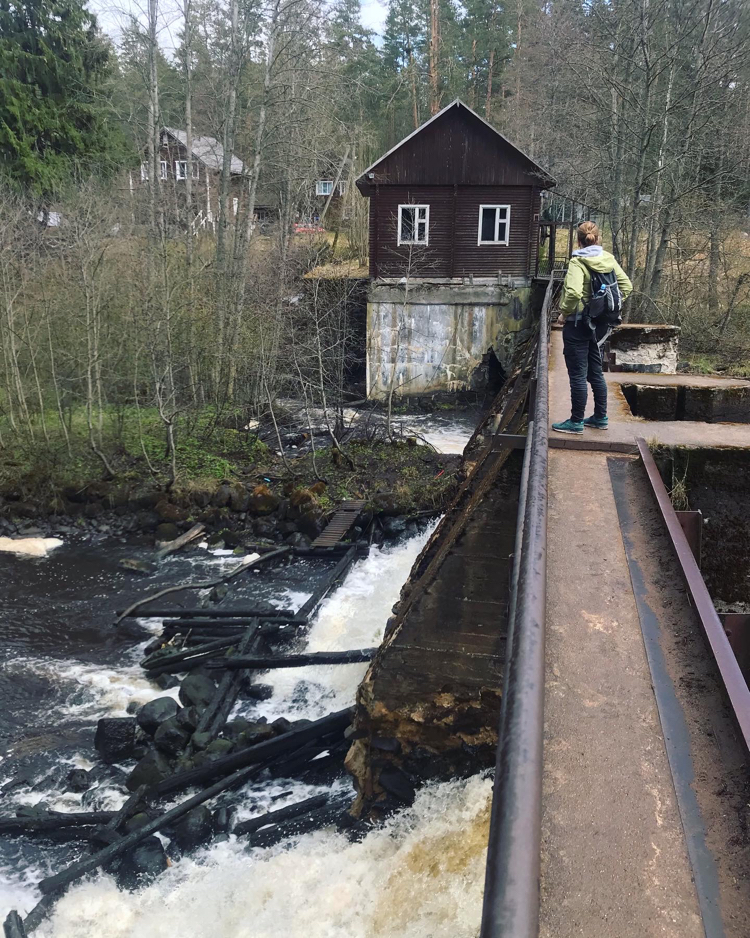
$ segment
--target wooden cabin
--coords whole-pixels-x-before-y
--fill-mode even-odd
[[[464,103],[456,99],[371,165],[355,182],[361,193],[370,199],[369,255],[371,277],[379,279],[409,276],[425,279],[481,277],[533,278],[535,271],[538,245],[541,192],[555,185],[554,178]]]

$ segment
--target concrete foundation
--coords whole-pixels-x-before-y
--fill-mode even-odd
[[[434,391],[479,390],[486,386],[497,364],[489,354],[490,348],[503,368],[509,363],[518,340],[530,324],[534,312],[541,308],[541,294],[526,280],[419,280],[377,280],[370,284],[367,308],[367,388],[369,397],[384,398],[392,386],[396,395],[424,394]]]
[[[626,323],[616,328],[607,343],[610,355],[610,370],[617,371],[648,373],[675,374],[677,370],[678,358],[678,342],[680,330],[678,326],[657,326],[645,324]]]

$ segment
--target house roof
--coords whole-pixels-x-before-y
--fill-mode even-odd
[[[221,171],[223,166],[224,151],[221,143],[213,137],[193,135],[192,140],[192,155],[210,168]],[[249,171],[243,161],[232,154],[230,173],[237,175],[242,175]],[[162,129],[184,146],[186,146],[186,131],[167,127]]]
[[[369,176],[385,161],[430,126],[455,109],[464,111],[486,128],[490,130],[505,146],[511,148],[526,166],[529,174],[540,177],[540,184],[547,189],[556,185],[555,179],[542,167],[471,108],[459,99],[456,99],[422,124],[374,162],[357,178],[356,184],[363,192],[369,188],[370,182]]]

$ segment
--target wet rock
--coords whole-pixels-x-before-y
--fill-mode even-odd
[[[152,531],[157,527],[160,522],[159,515],[152,511],[139,511],[135,518],[135,527],[143,531]]]
[[[157,748],[169,756],[176,757],[186,748],[190,738],[190,733],[178,725],[175,716],[161,723],[154,734],[154,743]]]
[[[186,707],[195,706],[199,708],[204,708],[209,704],[213,697],[215,692],[215,685],[209,678],[201,674],[193,672],[184,679],[180,687],[179,696],[180,702]]]
[[[250,727],[250,723],[245,719],[239,718],[225,723],[222,732],[225,738],[233,740],[237,740],[241,734],[246,733]]]
[[[160,725],[171,718],[176,716],[179,709],[177,702],[172,697],[160,697],[145,704],[139,711],[137,717],[137,722],[140,727],[150,735],[154,734]]]
[[[157,750],[149,753],[139,761],[127,779],[126,786],[129,791],[134,791],[143,784],[151,788],[171,775],[171,767],[169,761],[163,753]]]
[[[156,569],[155,565],[146,561],[130,558],[123,558],[118,562],[118,566],[122,569],[130,573],[148,576],[154,573]]]
[[[211,734],[205,731],[193,732],[191,739],[192,744],[195,749],[201,751],[205,750],[211,741]]]
[[[159,838],[155,836],[150,836],[123,855],[116,873],[116,880],[120,889],[132,891],[143,887],[151,883],[163,872],[168,868],[168,861],[162,844]]]
[[[184,853],[209,843],[213,835],[213,819],[210,811],[204,804],[193,809],[175,826],[173,840]]]
[[[292,723],[286,718],[278,718],[271,723],[270,726],[276,735],[282,735],[292,730]]]
[[[311,541],[309,537],[298,531],[296,531],[285,538],[285,543],[296,548],[306,548],[311,545]]]
[[[209,598],[212,603],[220,603],[225,598],[229,591],[229,586],[225,583],[221,583],[212,588],[209,594]]]
[[[165,543],[173,541],[180,536],[180,530],[175,523],[169,523],[163,522],[157,526],[155,534],[156,541],[160,543]]]
[[[180,684],[179,678],[174,675],[166,674],[161,674],[156,678],[151,680],[161,689],[170,689],[176,687]]]
[[[231,740],[218,738],[212,741],[206,746],[204,751],[212,758],[220,758],[228,754],[233,750],[234,746],[233,742]]]
[[[390,517],[384,517],[382,525],[384,535],[389,538],[394,538],[403,535],[407,526],[406,520],[402,517]]]
[[[259,538],[272,539],[277,533],[277,523],[271,518],[262,517],[255,520],[253,524],[253,533]]]
[[[132,718],[103,718],[98,721],[94,744],[96,750],[105,762],[112,763],[124,760],[132,756],[136,743],[135,735],[136,721]]]
[[[247,686],[245,692],[248,698],[260,701],[269,700],[274,695],[274,689],[272,685],[260,683],[254,683]]]
[[[35,805],[22,805],[16,809],[16,816],[20,818],[39,819],[45,818],[49,815],[50,811],[49,805],[45,802],[41,802]]]
[[[125,825],[125,831],[129,833],[140,829],[151,820],[148,814],[144,812],[139,812],[128,819]]]
[[[194,505],[200,508],[207,508],[210,504],[213,492],[207,488],[195,488],[191,493],[191,499]]]
[[[181,708],[177,713],[176,716],[177,725],[193,734],[196,729],[200,719],[200,715],[196,707]]]
[[[390,794],[400,802],[409,805],[413,803],[415,796],[415,789],[409,777],[400,769],[394,766],[384,766],[381,771],[378,780],[383,789]]]
[[[276,495],[265,485],[259,485],[254,488],[248,500],[246,510],[256,515],[265,515],[273,513],[279,506],[280,498]]]
[[[224,530],[223,534],[226,547],[230,549],[237,548],[241,543],[241,536],[237,531]]]
[[[82,769],[72,769],[65,778],[66,790],[77,793],[81,793],[87,790],[90,786],[91,782],[90,777],[88,772]]]
[[[213,830],[222,833],[228,833],[232,825],[232,822],[235,811],[229,807],[218,807],[213,813]]]

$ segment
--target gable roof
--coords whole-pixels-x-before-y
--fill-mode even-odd
[[[356,181],[357,187],[366,195],[374,181],[370,174],[376,174],[378,167],[430,127],[450,113],[463,113],[479,123],[481,127],[490,131],[506,151],[510,150],[529,176],[537,177],[541,188],[550,188],[556,185],[555,179],[530,157],[460,99],[456,99],[421,125],[378,159],[361,174]]]
[[[205,165],[218,171],[222,171],[224,154],[223,145],[213,137],[193,135],[192,142],[192,155]],[[247,173],[248,169],[241,159],[232,154],[230,172],[234,175],[241,175]],[[185,131],[164,126],[163,130],[179,142],[182,146],[186,146],[187,135]]]

